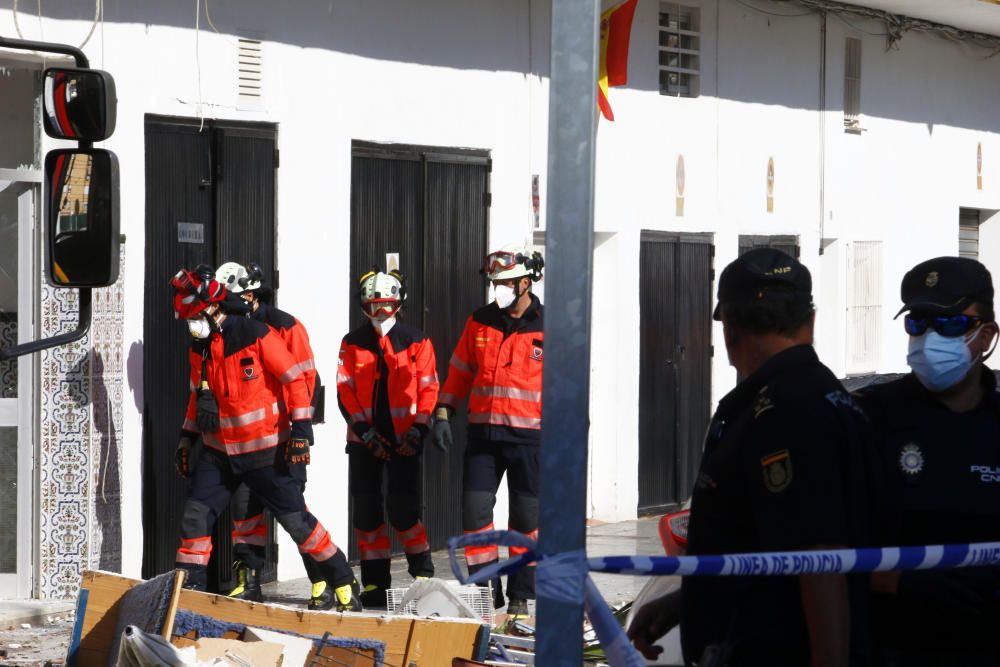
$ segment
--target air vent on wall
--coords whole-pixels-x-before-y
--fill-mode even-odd
[[[260,102],[262,97],[262,45],[259,40],[239,38],[238,43],[238,72],[239,96],[241,101],[252,102]]]

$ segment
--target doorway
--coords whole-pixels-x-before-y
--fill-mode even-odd
[[[438,376],[443,384],[451,355],[471,311],[485,303],[486,284],[478,272],[486,253],[491,162],[488,151],[377,144],[357,141],[352,143],[350,328],[360,327],[365,318],[356,304],[357,278],[375,265],[383,269],[398,256],[398,267],[407,279],[408,297],[401,318],[424,331],[432,340],[436,355]],[[459,410],[452,420],[455,442],[450,454],[443,454],[428,443],[422,456],[422,512],[432,550],[445,547],[449,537],[461,534],[461,479],[466,427],[464,410]],[[358,558],[356,538],[352,530],[349,545],[350,559]],[[393,553],[403,551],[394,538]]]
[[[187,352],[190,336],[173,318],[169,279],[181,266],[191,268],[201,263],[217,266],[224,261],[259,262],[267,280],[277,288],[275,261],[275,227],[276,125],[206,121],[202,130],[196,120],[147,116],[145,126],[146,156],[145,289],[143,370],[145,390],[143,412],[143,503],[144,546],[142,574],[145,579],[173,569],[180,522],[189,483],[174,472],[174,453],[189,394]],[[209,586],[218,590],[227,590],[232,584],[231,516],[227,510],[218,520],[213,536],[214,547],[209,568]],[[267,564],[262,574],[266,580],[274,580],[277,551],[272,520],[267,538]]]
[[[642,231],[640,242],[640,291],[639,493],[638,514],[645,515],[661,513],[682,503],[691,493],[699,462],[703,436],[709,420],[711,395],[711,293],[714,251],[710,235]]]
[[[0,115],[0,272],[0,346],[4,347],[35,339],[35,292],[39,279],[34,270],[40,207],[38,203],[41,180],[37,137],[40,131],[38,104],[40,88],[40,68],[27,61],[3,60],[0,64],[0,99],[5,100]],[[35,399],[35,355],[27,355],[0,362],[0,509],[0,598],[23,598],[32,596],[32,563],[36,561],[38,540],[34,525]]]

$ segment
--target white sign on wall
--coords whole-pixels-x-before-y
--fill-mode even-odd
[[[178,242],[183,243],[203,244],[205,242],[204,235],[204,225],[201,223],[178,222]]]

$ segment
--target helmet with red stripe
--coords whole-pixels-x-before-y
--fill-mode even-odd
[[[378,271],[372,271],[365,274],[360,280],[359,298],[360,304],[366,316],[373,319],[380,318],[386,318],[394,316],[401,306],[406,297],[405,279],[397,270],[386,273]]]
[[[226,288],[215,279],[211,267],[200,265],[193,271],[183,268],[177,272],[170,281],[170,285],[175,289],[174,304],[175,319],[190,319],[202,313],[210,304],[222,302],[226,296]]]

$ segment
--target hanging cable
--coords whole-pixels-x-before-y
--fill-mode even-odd
[[[199,133],[203,131],[204,125],[204,118],[202,100],[201,73],[200,62],[200,26],[201,0],[196,0],[195,42],[197,82],[197,94],[198,98],[197,107],[197,113],[200,121],[199,128]]]
[[[216,27],[211,17],[209,9],[209,0],[205,0],[205,13],[207,21],[210,26],[215,33],[221,34],[219,30]]]
[[[98,23],[99,19],[103,17],[103,5],[102,0],[95,0],[95,13],[93,21],[89,31],[85,38],[78,48],[82,49],[88,42],[94,33]],[[23,40],[26,39],[19,23],[19,15],[18,8],[19,0],[13,0],[12,13],[15,30],[19,38]],[[39,26],[39,41],[44,41],[44,29],[42,19],[42,15],[41,0],[37,0],[37,15]]]
[[[103,0],[97,0],[100,4],[100,24],[101,46],[101,64],[102,70],[105,66],[105,48],[104,25],[105,25],[104,14]]]
[[[85,44],[86,45],[93,35],[98,24],[99,18],[101,14],[101,0],[95,0],[95,13],[93,22],[87,35],[79,47],[81,50]]]
[[[825,11],[834,15],[839,19],[855,29],[868,34],[876,34],[861,29],[846,20],[844,16],[852,16],[882,22],[885,27],[885,36],[887,40],[887,49],[897,48],[904,34],[912,31],[934,34],[947,40],[971,45],[992,51],[984,58],[990,58],[1000,53],[1000,37],[963,29],[929,20],[915,18],[882,10],[844,3],[837,0],[779,0],[783,3],[792,3],[818,11]]]
[[[757,6],[755,6],[744,0],[735,0],[740,4],[750,9],[762,14],[771,16],[792,18],[793,17],[800,17],[813,15],[816,12],[809,11],[798,13],[783,13],[766,10]]]

